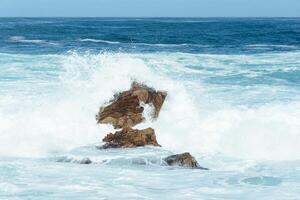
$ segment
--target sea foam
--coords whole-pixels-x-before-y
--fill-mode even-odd
[[[22,92],[16,95],[10,90],[0,102],[0,156],[44,156],[52,152],[66,152],[80,146],[100,144],[103,137],[109,132],[114,130],[108,125],[96,125],[95,115],[101,105],[111,99],[114,93],[128,89],[132,81],[136,80],[158,89],[168,91],[168,96],[157,120],[139,125],[141,127],[151,126],[155,128],[158,140],[164,149],[168,149],[175,152],[188,151],[205,154],[222,154],[233,157],[255,159],[267,159],[276,160],[300,158],[300,125],[299,121],[300,113],[300,104],[296,101],[283,104],[273,102],[252,107],[246,106],[236,106],[223,100],[213,101],[216,93],[211,93],[207,85],[195,80],[184,77],[174,78],[171,74],[186,70],[176,58],[179,54],[169,55],[163,55],[162,59],[156,54],[143,55],[118,53],[86,54],[71,53],[63,56],[54,62],[59,73],[56,80],[49,80],[57,82],[55,91],[42,95],[35,93],[29,98],[30,94],[22,96]],[[195,62],[196,57],[192,55],[180,55],[187,59],[193,58],[190,63]],[[217,62],[221,62],[220,57],[211,55]],[[166,66],[166,62],[173,65],[173,69]],[[150,58],[156,58],[155,62]],[[193,70],[188,74],[194,74]],[[251,57],[243,58],[249,60]],[[31,79],[35,78],[33,73]]]

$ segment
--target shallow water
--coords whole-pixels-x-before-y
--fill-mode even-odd
[[[62,19],[0,18],[0,195],[0,199],[185,199],[298,199],[300,184],[300,60],[300,19],[294,19],[99,19]],[[107,133],[113,131],[109,125],[97,125],[95,119],[99,106],[108,101],[114,93],[130,88],[131,80],[137,80],[159,89],[169,91],[158,120],[142,124],[137,127],[154,127],[162,148],[151,148],[100,150],[96,148]],[[177,168],[164,166],[162,159],[170,154],[190,151],[203,166],[211,169],[206,171]],[[88,157],[94,162],[90,165],[80,165],[80,160]]]
[[[145,148],[125,150],[115,150],[99,151],[92,146],[78,148],[64,155],[54,155],[47,158],[39,159],[9,158],[1,159],[1,179],[6,180],[1,183],[1,191],[3,199],[14,199],[15,196],[26,199],[110,199],[155,199],[160,198],[169,199],[272,199],[278,195],[281,199],[297,199],[299,184],[299,162],[293,161],[287,161],[283,163],[267,161],[261,162],[228,158],[221,156],[206,156],[196,155],[199,161],[212,169],[208,171],[204,171],[169,167],[159,165],[162,157],[171,153],[157,148]],[[88,155],[95,162],[90,165],[81,165],[76,162]]]

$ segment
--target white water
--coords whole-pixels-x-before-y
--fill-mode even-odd
[[[99,144],[101,140],[112,128],[107,125],[96,125],[95,116],[100,106],[111,98],[115,92],[128,89],[132,81],[136,80],[158,89],[168,91],[168,96],[157,121],[138,125],[142,127],[151,126],[155,128],[158,140],[164,149],[168,149],[176,152],[188,151],[205,154],[221,154],[227,156],[248,159],[262,159],[279,160],[300,159],[300,104],[295,100],[285,102],[277,101],[252,105],[251,100],[264,95],[272,95],[281,97],[279,93],[287,88],[274,87],[271,93],[266,85],[250,87],[256,91],[248,91],[246,87],[235,89],[235,85],[227,86],[228,93],[223,91],[223,85],[211,85],[204,82],[200,78],[210,76],[210,70],[225,67],[215,73],[219,75],[216,79],[232,74],[238,70],[250,77],[261,75],[262,71],[256,73],[250,68],[237,68],[242,65],[257,66],[268,64],[267,71],[276,70],[287,63],[282,62],[282,57],[289,57],[290,68],[300,69],[300,64],[296,61],[299,53],[250,56],[228,56],[173,54],[169,55],[165,54],[132,55],[128,54],[110,54],[84,55],[73,53],[65,56],[43,56],[17,55],[13,56],[17,60],[18,56],[23,57],[21,62],[12,60],[3,65],[12,77],[22,72],[22,77],[16,77],[10,80],[5,78],[1,82],[0,115],[0,156],[41,157],[53,152],[65,152],[77,147],[92,144]],[[247,97],[242,104],[236,105],[234,101],[227,101],[227,99],[238,99]],[[185,63],[206,68],[202,69],[192,68]],[[34,70],[29,66],[35,66],[39,67],[40,72]],[[3,59],[10,57],[2,54]],[[52,71],[56,73],[44,75]],[[293,87],[288,92],[294,92]],[[5,77],[8,73],[0,75]]]
[[[13,36],[9,38],[9,42],[18,43],[24,43],[39,44],[43,44],[58,45],[57,43],[45,41],[46,40],[36,39],[28,39],[23,36]]]
[[[112,41],[104,40],[94,39],[87,38],[83,39],[79,39],[79,41],[84,42],[90,42],[101,43],[114,44],[118,44],[121,42]]]

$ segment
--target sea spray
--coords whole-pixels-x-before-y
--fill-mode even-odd
[[[142,124],[138,127],[145,128],[150,126],[155,128],[158,140],[164,148],[177,152],[188,151],[206,154],[220,153],[228,156],[244,158],[261,159],[291,159],[300,157],[297,149],[300,143],[299,128],[299,104],[295,102],[284,104],[273,103],[258,105],[253,107],[243,106],[235,106],[231,103],[216,99],[219,93],[210,93],[215,89],[190,78],[180,77],[174,78],[172,74],[185,71],[189,74],[198,73],[190,70],[182,62],[177,59],[176,54],[170,56],[151,54],[147,55],[116,53],[84,54],[71,52],[67,55],[63,55],[53,62],[53,68],[58,69],[58,77],[52,79],[57,90],[42,94],[33,94],[32,98],[22,98],[22,92],[26,94],[30,88],[25,88],[17,96],[9,97],[11,91],[7,91],[1,99],[0,128],[1,136],[0,154],[4,156],[44,156],[52,152],[64,152],[83,145],[100,143],[105,134],[113,130],[109,125],[100,127],[96,126],[95,115],[102,104],[110,100],[114,93],[129,89],[132,80],[138,80],[156,88],[168,91],[169,95],[161,112],[159,120]],[[181,58],[199,62],[196,56],[182,54]],[[216,58],[218,62],[223,62],[220,56],[209,56]],[[34,74],[29,73],[31,79],[36,78]],[[199,65],[206,65],[205,61],[200,61]],[[36,81],[38,85],[42,81]],[[153,58],[157,58],[155,63]]]
[[[240,199],[244,200],[263,199],[299,199],[300,177],[299,141],[300,79],[300,45],[299,40],[300,20],[296,18],[201,18],[157,18],[153,19],[119,18],[0,18],[0,199],[10,200],[21,199],[70,199],[74,200],[89,199],[192,199]],[[139,124],[140,128],[155,127],[158,142],[164,147],[144,147],[131,149],[112,149],[100,150],[95,147],[103,145],[101,139],[114,129],[109,125],[97,126],[95,117],[100,106],[109,101],[115,93],[129,89],[133,79],[158,89],[167,90],[168,96],[157,120]],[[164,157],[189,151],[201,165],[208,167],[210,171],[203,171],[164,166]],[[78,164],[88,157],[93,162],[89,165]]]

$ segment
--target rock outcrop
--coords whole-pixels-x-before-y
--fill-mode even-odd
[[[147,104],[153,106],[152,118],[157,118],[159,114],[161,108],[168,93],[161,91],[157,91],[145,85],[137,83],[138,82],[133,82],[130,90],[122,92],[116,95],[112,101],[107,106],[101,107],[96,117],[97,123],[112,124],[115,129],[124,128],[130,128],[144,121],[143,113],[144,109],[142,105]]]
[[[186,152],[186,153],[172,155],[165,158],[164,161],[165,161],[167,165],[174,166],[179,166],[183,167],[199,169],[208,170],[208,168],[201,167],[196,160],[190,153]]]
[[[107,142],[100,148],[104,149],[109,148],[132,148],[142,146],[151,145],[156,146],[160,146],[157,142],[154,129],[150,128],[145,129],[141,130],[129,128],[125,128],[120,131],[118,131],[113,134],[111,133],[106,136],[103,140],[103,142]]]
[[[97,124],[111,124],[116,129],[122,129],[114,133],[110,133],[103,138],[104,145],[100,147],[100,149],[115,148],[132,148],[149,145],[160,146],[157,141],[154,129],[150,128],[140,130],[131,128],[145,120],[143,113],[145,104],[151,105],[152,109],[151,117],[154,119],[158,117],[160,110],[168,93],[162,91],[158,91],[145,85],[133,82],[130,90],[125,91],[115,95],[113,99],[106,106],[102,106],[96,116]],[[189,153],[183,153],[169,156],[163,159],[167,165],[207,170],[207,168],[201,167],[193,156]],[[88,164],[92,162],[88,159],[81,161],[82,164]]]

